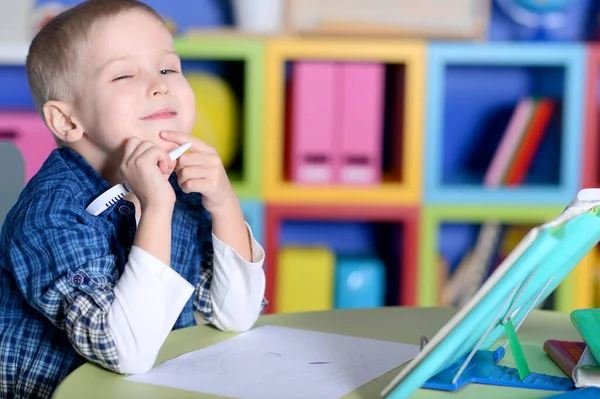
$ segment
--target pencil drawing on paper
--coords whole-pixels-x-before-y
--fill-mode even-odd
[[[130,380],[231,397],[250,398],[336,398],[374,379],[413,358],[418,352],[418,346],[281,327],[263,326],[200,350],[188,353],[158,366],[144,375],[131,377]]]
[[[345,373],[355,375],[370,368],[373,364],[380,365],[385,364],[385,359],[366,359],[363,355],[344,351],[340,352],[316,345],[312,348],[309,343],[298,342],[291,344],[283,342],[270,342],[266,348],[260,345],[249,348],[233,347],[221,352],[216,356],[205,356],[194,359],[188,363],[176,367],[177,372],[191,372],[221,375],[227,374],[232,376],[241,375],[258,374],[271,376],[290,373],[310,377],[312,373],[316,373],[324,380],[342,377]],[[315,365],[321,366],[317,371],[313,366]],[[269,350],[275,347],[279,348],[276,350]]]

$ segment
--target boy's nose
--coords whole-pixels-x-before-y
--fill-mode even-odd
[[[168,93],[168,87],[165,81],[161,79],[156,79],[153,83],[152,87],[151,88],[153,97],[154,96],[161,94],[163,95]]]

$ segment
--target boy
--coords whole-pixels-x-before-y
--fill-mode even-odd
[[[167,27],[153,9],[135,0],[90,0],[75,6],[50,21],[31,42],[26,66],[30,86],[37,108],[61,147],[50,155],[39,172],[27,185],[5,221],[0,238],[0,398],[50,397],[62,378],[85,361],[91,361],[117,373],[141,373],[151,369],[160,348],[171,329],[195,325],[194,311],[221,330],[241,332],[252,327],[264,305],[265,276],[262,267],[264,252],[252,236],[216,151],[191,135],[195,117],[194,95],[184,76]],[[132,193],[96,217],[84,209],[108,188],[125,180]],[[190,140],[194,145],[174,163],[166,153]]]

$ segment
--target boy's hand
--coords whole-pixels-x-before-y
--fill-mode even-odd
[[[121,166],[121,173],[125,181],[128,188],[130,188],[139,200],[143,209],[150,206],[172,205],[175,201],[175,194],[168,180],[168,178],[174,169],[175,165],[175,161],[171,161],[169,154],[151,141],[142,141],[135,137],[131,137],[127,142],[124,149],[124,154]]]
[[[181,145],[191,141],[192,145],[189,152],[182,155],[178,160],[175,168],[178,178],[178,182],[183,191],[187,193],[195,192],[202,194],[204,207],[212,214],[218,213],[222,210],[229,209],[238,203],[235,193],[229,181],[221,159],[216,150],[199,139],[189,135],[173,131],[163,131],[160,136],[165,140]]]

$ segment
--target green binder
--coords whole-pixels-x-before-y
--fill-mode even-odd
[[[593,309],[579,309],[572,312],[570,317],[573,324],[580,334],[582,338],[587,345],[589,350],[596,360],[596,361],[600,361],[600,309],[595,308]]]

